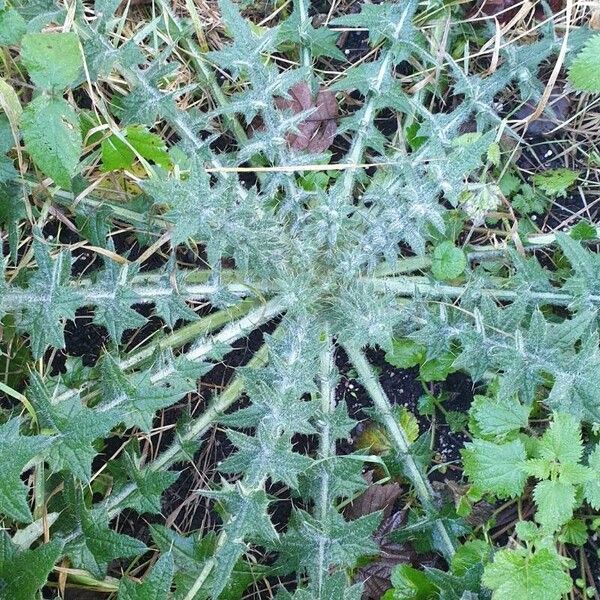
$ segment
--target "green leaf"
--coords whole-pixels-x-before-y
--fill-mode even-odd
[[[577,519],[574,519],[565,524],[559,536],[559,540],[563,543],[572,544],[579,547],[583,547],[588,541],[588,529],[585,522]]]
[[[554,480],[546,480],[538,483],[535,488],[533,494],[534,500],[537,506],[537,511],[535,517],[537,522],[547,531],[551,533],[555,532],[564,524],[572,518],[575,502],[575,488],[573,485]]]
[[[175,565],[175,572],[174,581],[176,589],[174,599],[183,600],[189,591],[208,560],[212,559],[216,551],[216,536],[213,532],[201,538],[196,534],[185,537],[165,527],[158,525],[151,525],[150,529],[153,540],[161,552],[172,554]],[[236,564],[226,583],[221,599],[241,600],[248,586],[267,574],[269,568],[240,559]],[[215,574],[212,570],[202,589],[198,594],[197,598],[209,598],[211,590],[215,584]]]
[[[49,448],[47,460],[55,472],[67,470],[83,481],[89,481],[91,476],[91,464],[97,453],[93,445],[93,441],[107,436],[113,426],[120,422],[122,415],[117,411],[103,412],[85,407],[77,395],[73,396],[57,404],[53,403],[43,381],[36,372],[31,375],[28,396],[35,409],[40,426],[50,429],[60,435],[60,441]]]
[[[225,541],[217,550],[215,556],[216,564],[212,589],[213,597],[217,598],[224,589],[230,576],[239,560],[245,552],[245,542],[251,540],[256,542],[273,544],[278,540],[278,536],[267,511],[270,502],[264,489],[248,489],[240,482],[234,486],[224,483],[222,490],[216,491],[201,490],[201,494],[214,498],[223,503],[228,516],[225,520],[223,531],[225,535]]]
[[[485,585],[494,591],[493,600],[561,600],[562,596],[570,592],[572,587],[571,579],[564,571],[560,558],[556,553],[546,548],[530,553],[521,549],[515,550],[501,550],[496,554],[492,563],[486,566],[482,580]]]
[[[581,52],[576,56],[571,65],[569,71],[569,81],[576,90],[586,92],[600,92],[600,34],[596,33],[593,37],[591,37]]]
[[[388,363],[397,368],[404,369],[411,368],[422,362],[425,358],[426,352],[426,348],[420,344],[408,338],[402,338],[392,340],[392,349],[385,354],[385,359]]]
[[[564,413],[555,413],[551,424],[545,431],[538,445],[538,453],[541,458],[549,462],[559,462],[562,464],[578,464],[581,459],[583,452],[583,445],[581,437],[581,428],[579,422],[571,415]]]
[[[175,376],[169,380],[161,383],[153,382],[151,371],[143,371],[127,376],[123,373],[118,364],[112,356],[107,354],[102,361],[101,368],[101,387],[103,399],[102,407],[114,405],[120,406],[123,413],[123,419],[128,427],[136,426],[148,433],[152,429],[154,416],[158,410],[168,407],[178,401],[187,393],[194,389],[194,384]]]
[[[22,38],[21,58],[28,71],[30,77],[35,85],[45,90],[56,91],[61,91],[77,82],[83,68],[82,56],[80,50],[78,37],[73,31],[64,33],[33,33],[27,34]]]
[[[534,175],[533,179],[535,186],[547,194],[552,197],[565,197],[567,191],[578,179],[580,173],[564,168],[557,168]]]
[[[20,475],[27,465],[35,458],[40,457],[42,452],[54,441],[52,438],[40,436],[21,436],[19,432],[20,418],[14,418],[0,426],[0,463],[2,467],[2,476],[0,480],[0,512],[9,517],[18,521],[27,522],[31,521],[31,514],[27,500],[28,488],[21,480]]]
[[[463,273],[467,265],[466,255],[462,249],[458,248],[450,241],[444,241],[435,248],[432,259],[432,272],[435,278],[439,280],[448,280],[455,279]]]
[[[99,579],[104,579],[109,563],[118,558],[129,558],[142,555],[147,549],[144,543],[134,538],[117,532],[110,528],[108,514],[101,508],[88,509],[85,504],[81,487],[72,478],[66,477],[63,495],[66,506],[65,513],[62,517],[70,530],[75,529],[80,534],[66,543],[65,552],[73,562],[74,567],[88,570],[93,576]]]
[[[0,13],[0,45],[5,46],[15,45],[19,43],[27,30],[26,23],[23,17],[15,10],[11,8],[4,8]]]
[[[596,445],[588,457],[588,465],[593,473],[593,475],[589,480],[584,483],[584,493],[586,501],[596,510],[600,510],[600,444],[596,444]]]
[[[105,327],[111,337],[116,343],[120,343],[124,330],[138,328],[146,324],[146,319],[131,307],[138,302],[139,298],[130,285],[131,278],[137,273],[137,268],[131,264],[119,265],[114,261],[107,258],[104,262],[104,268],[95,276],[95,282],[98,293],[95,300],[94,322]],[[108,246],[108,250],[115,250],[111,242]]]
[[[62,540],[55,539],[32,550],[19,551],[12,542],[7,532],[3,529],[0,533],[0,599],[5,600],[31,600],[37,597],[38,591],[46,584],[48,576],[62,552],[63,544]]]
[[[65,252],[61,252],[55,257],[51,259],[46,244],[36,238],[33,244],[34,254],[38,267],[31,278],[25,293],[29,295],[28,302],[24,305],[22,317],[18,322],[19,330],[30,333],[31,339],[31,349],[33,356],[37,359],[41,357],[49,345],[58,348],[64,348],[64,336],[63,332],[64,320],[74,320],[76,310],[82,303],[81,298],[76,289],[70,286],[71,256]]]
[[[406,564],[402,564],[395,567],[391,574],[391,582],[394,588],[394,594],[390,597],[394,600],[433,600],[437,594],[437,589],[424,572],[417,569]]]
[[[21,121],[23,138],[27,150],[38,167],[57,184],[66,189],[71,189],[71,180],[78,171],[79,159],[82,149],[82,139],[77,114],[65,100],[41,95],[31,102],[24,110]]]
[[[378,547],[373,540],[372,536],[381,519],[381,512],[375,512],[351,521],[345,521],[344,517],[335,509],[330,509],[325,520],[317,520],[307,513],[299,510],[293,514],[287,531],[282,540],[280,558],[287,568],[305,571],[315,580],[329,577],[330,567],[334,565],[343,568],[352,568],[362,556],[375,555],[378,551]]]
[[[482,435],[487,436],[502,436],[519,430],[527,426],[531,408],[520,403],[515,397],[500,398],[491,398],[479,395],[475,395],[471,406],[470,413],[474,419],[478,428]]]
[[[179,478],[179,473],[166,470],[155,470],[148,467],[140,467],[140,460],[129,451],[125,451],[119,464],[113,466],[109,464],[109,470],[116,473],[116,482],[113,494],[118,497],[121,489],[128,487],[130,483],[135,483],[135,490],[127,496],[126,500],[120,503],[120,508],[130,508],[141,514],[161,514],[161,495]]]
[[[472,441],[466,444],[462,452],[465,473],[479,491],[490,493],[502,498],[517,496],[523,492],[526,479],[526,475],[523,469],[523,464],[526,458],[526,452],[523,443],[518,439],[505,444],[498,444],[478,439]]]
[[[237,452],[223,461],[221,465],[221,471],[228,473],[238,473],[243,472],[249,480],[256,480],[268,473],[273,482],[280,481],[293,488],[298,488],[298,476],[311,466],[312,461],[309,457],[293,452],[289,436],[274,436],[259,427],[257,433],[254,437],[230,429],[227,434],[231,442],[238,448]]]
[[[145,577],[143,582],[138,584],[125,577],[121,578],[119,585],[118,600],[163,600],[168,598],[174,573],[174,563],[172,553],[163,554]]]
[[[420,365],[419,374],[423,382],[442,381],[446,379],[448,375],[456,370],[453,366],[456,356],[448,351],[438,357],[428,360]]]
[[[136,154],[165,168],[169,168],[171,161],[164,140],[157,135],[149,132],[145,127],[132,125],[124,129],[123,136],[129,145],[114,135],[102,141],[101,147],[103,170],[108,171],[130,168],[134,162]]]
[[[591,240],[595,240],[598,236],[597,228],[585,220],[581,220],[570,230],[569,234],[572,239],[580,241]]]

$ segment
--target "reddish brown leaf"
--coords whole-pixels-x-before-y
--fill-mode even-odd
[[[287,140],[291,148],[298,150],[305,150],[319,154],[329,148],[333,141],[337,129],[338,105],[334,94],[328,90],[321,89],[314,99],[309,86],[306,82],[300,82],[291,87],[289,91],[290,98],[275,98],[276,106],[282,110],[291,109],[294,114],[313,109],[312,113],[298,125],[298,134],[288,134]]]

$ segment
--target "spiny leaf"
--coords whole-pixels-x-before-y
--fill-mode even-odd
[[[89,481],[91,474],[91,464],[97,453],[93,445],[93,441],[107,436],[110,431],[123,417],[119,411],[105,412],[100,412],[96,409],[86,408],[76,394],[56,404],[52,402],[48,391],[40,376],[35,373],[31,375],[29,391],[31,402],[35,409],[40,426],[47,428],[59,434],[60,441],[52,446],[48,452],[48,461],[54,471],[69,470],[77,477],[84,481]]]
[[[76,310],[82,303],[80,294],[70,284],[71,256],[65,252],[59,253],[55,258],[51,258],[45,243],[36,238],[33,247],[38,269],[31,278],[28,286],[24,293],[23,315],[19,322],[19,328],[29,333],[31,337],[31,347],[34,358],[40,358],[46,349],[50,345],[56,348],[64,348],[63,320],[74,320]]]
[[[106,411],[112,406],[118,406],[123,419],[127,426],[136,426],[147,432],[151,430],[156,412],[173,404],[194,388],[193,383],[175,375],[168,381],[164,381],[160,383],[152,381],[152,370],[146,370],[133,374],[128,377],[123,372],[116,361],[111,355],[107,354],[102,361],[101,368],[101,386],[103,398],[102,408]]]
[[[20,418],[14,418],[0,426],[0,462],[3,466],[2,478],[0,482],[0,511],[15,520],[28,522],[32,519],[27,500],[28,489],[19,476],[32,459],[41,457],[43,451],[51,445],[54,440],[50,437],[36,436],[23,436],[19,434]]]
[[[5,600],[31,600],[37,597],[38,592],[46,583],[48,576],[62,552],[63,540],[55,539],[32,550],[19,551],[12,542],[7,532],[3,530],[0,534],[0,599]]]
[[[172,554],[168,553],[161,556],[156,563],[145,577],[142,583],[137,584],[127,578],[122,578],[119,585],[118,600],[163,600],[168,598],[174,573],[174,563]]]

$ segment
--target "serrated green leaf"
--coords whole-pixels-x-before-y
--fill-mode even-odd
[[[572,518],[575,502],[575,487],[568,483],[564,483],[560,481],[546,480],[538,483],[534,489],[533,497],[537,507],[535,518],[537,522],[547,531],[552,533],[558,530],[561,526]]]
[[[432,272],[435,278],[441,280],[450,280],[459,277],[464,271],[467,265],[466,255],[462,249],[458,248],[450,241],[444,241],[435,248],[432,259]]]
[[[151,430],[156,412],[173,404],[179,400],[188,392],[194,389],[193,383],[180,378],[175,375],[170,380],[159,383],[152,382],[152,371],[142,371],[129,376],[125,375],[113,357],[107,354],[102,361],[101,368],[101,387],[103,399],[102,407],[116,405],[120,407],[123,420],[128,427],[136,426],[147,432]]]
[[[31,600],[36,597],[39,590],[46,584],[48,576],[62,552],[63,544],[62,540],[55,539],[32,550],[19,551],[12,542],[7,532],[3,530],[0,533],[0,600]]]
[[[83,67],[82,55],[80,51],[78,35],[72,32],[64,33],[29,33],[22,37],[21,58],[28,71],[30,77],[37,87],[46,90],[62,91],[76,82],[81,74]]]
[[[96,409],[90,409],[83,405],[77,394],[57,404],[52,403],[49,393],[39,375],[35,373],[31,375],[28,396],[35,409],[40,426],[47,428],[59,434],[60,442],[51,446],[48,452],[47,460],[54,471],[68,470],[83,481],[89,481],[91,476],[91,464],[97,453],[93,445],[93,441],[107,436],[112,428],[122,420],[122,415],[117,411],[100,412]]]
[[[73,478],[67,476],[64,483],[64,490],[65,512],[61,517],[71,529],[75,529],[79,533],[74,538],[66,542],[65,551],[76,568],[87,569],[95,578],[104,579],[109,563],[118,558],[128,558],[140,556],[147,550],[145,544],[134,538],[111,529],[109,525],[109,517],[101,507],[89,509],[85,504],[81,487]]]
[[[490,493],[502,498],[509,497],[514,497],[522,493],[526,479],[526,475],[523,470],[523,465],[526,458],[525,447],[519,439],[503,444],[498,444],[478,439],[472,441],[466,444],[462,452],[464,471],[479,491]]]
[[[102,141],[101,148],[103,170],[108,171],[130,168],[134,162],[136,154],[167,169],[171,162],[164,140],[157,135],[150,132],[143,126],[130,125],[124,130],[123,135],[128,144],[114,135]]]
[[[0,426],[0,464],[2,464],[2,477],[0,481],[0,512],[17,521],[31,522],[31,514],[27,500],[28,488],[21,480],[20,475],[27,465],[36,457],[40,458],[43,451],[51,445],[54,440],[48,437],[38,436],[23,436],[19,434],[20,418],[15,418]]]
[[[522,404],[514,397],[501,399],[488,397],[479,395],[475,395],[471,406],[470,413],[475,420],[481,434],[487,436],[502,436],[518,430],[527,426],[530,408]]]
[[[79,160],[82,150],[82,139],[77,115],[70,105],[61,98],[56,98],[40,95],[25,108],[21,120],[22,132],[26,148],[36,165],[57,184],[66,189],[71,189],[71,180],[78,171]]]
[[[583,445],[581,437],[581,428],[579,423],[573,416],[563,413],[554,413],[552,421],[550,425],[545,431],[538,445],[538,453],[541,458],[549,462],[559,462],[563,464],[577,464],[581,459],[583,452]]]
[[[588,457],[588,465],[593,473],[593,475],[589,480],[584,483],[584,493],[586,501],[596,510],[600,509],[600,444],[596,444],[596,445]]]
[[[545,547],[535,552],[531,553],[521,550],[501,550],[496,554],[492,563],[486,566],[483,577],[483,584],[494,591],[493,596],[494,600],[560,600],[563,595],[571,591],[572,583],[570,578],[565,572],[560,559],[556,553]]]
[[[552,197],[565,197],[567,191],[577,180],[579,176],[579,172],[564,168],[558,168],[534,175],[533,181],[536,187],[540,189],[548,195]]]
[[[138,458],[129,451],[125,451],[119,465],[115,465],[112,470],[116,475],[117,483],[113,492],[118,497],[121,487],[126,487],[131,483],[135,483],[135,490],[127,496],[126,500],[120,504],[120,508],[130,508],[141,514],[161,514],[161,495],[179,478],[179,473],[166,470],[154,470],[148,467],[140,467]]]
[[[145,577],[142,583],[137,584],[125,577],[121,579],[119,585],[118,600],[166,600],[169,596],[174,570],[174,563],[172,553],[163,554]]]
[[[63,251],[51,259],[45,243],[36,238],[33,244],[34,255],[37,263],[37,269],[32,276],[25,292],[29,296],[24,306],[21,318],[18,322],[19,329],[30,334],[31,340],[31,350],[35,359],[40,358],[48,346],[52,346],[56,348],[64,348],[64,336],[63,329],[65,320],[74,320],[76,311],[82,303],[79,293],[70,284],[71,256]]]
[[[597,33],[591,37],[583,49],[575,58],[571,64],[569,71],[569,81],[577,91],[600,93],[600,34]]]
[[[5,46],[15,45],[19,43],[27,30],[26,22],[22,16],[13,8],[5,8],[0,11],[0,45]]]
[[[385,358],[388,363],[397,368],[404,369],[413,367],[422,362],[425,358],[426,352],[426,348],[420,344],[407,338],[402,338],[392,340],[392,349],[386,353]]]

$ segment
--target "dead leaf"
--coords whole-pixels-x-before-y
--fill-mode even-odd
[[[369,486],[364,493],[357,498],[345,509],[344,513],[347,518],[352,520],[371,513],[382,510],[385,518],[391,514],[394,504],[401,494],[401,489],[399,483],[373,484],[373,472],[370,471],[363,475]]]
[[[299,82],[290,88],[289,92],[290,98],[275,98],[275,105],[282,110],[291,109],[294,114],[313,109],[312,113],[298,125],[298,134],[288,134],[287,140],[291,148],[298,150],[306,150],[310,152],[319,153],[323,152],[331,146],[337,129],[338,105],[334,94],[330,90],[320,89],[317,95],[314,99],[309,86],[306,82]]]

